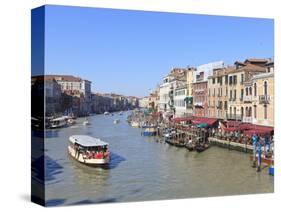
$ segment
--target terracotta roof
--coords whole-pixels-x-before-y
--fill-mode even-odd
[[[80,82],[82,79],[81,78],[70,75],[37,75],[39,76],[34,76],[31,78],[36,79],[43,79],[44,77],[44,80],[51,80],[56,79],[54,80],[61,81],[59,80],[63,81],[76,82]],[[88,81],[87,79],[86,81]]]
[[[262,63],[266,63],[270,60],[262,58],[261,58],[250,58],[246,59],[244,63],[251,62],[257,63],[255,62]]]
[[[244,72],[242,71],[249,72],[265,72],[266,70],[265,68],[257,65],[252,64],[248,63],[250,64],[246,64],[246,65],[241,67],[237,69],[235,69],[231,71],[229,71],[229,73]]]

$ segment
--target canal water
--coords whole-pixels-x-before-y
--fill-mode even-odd
[[[159,141],[157,138],[141,136],[141,129],[131,127],[126,121],[128,111],[121,116],[117,112],[114,116],[96,115],[88,118],[92,125],[86,126],[82,125],[83,118],[77,119],[77,124],[71,127],[48,131],[45,144],[46,180],[46,194],[47,206],[92,203],[136,201],[215,196],[262,193],[274,192],[274,182],[273,177],[268,175],[268,168],[264,168],[259,174],[251,166],[248,154],[228,150],[217,147],[212,147],[202,153],[190,152],[184,148],[178,148]],[[68,137],[75,134],[85,134],[100,138],[110,144],[111,160],[109,167],[104,168],[96,168],[83,165],[72,159],[67,153]],[[115,118],[122,120],[119,124],[112,124]]]

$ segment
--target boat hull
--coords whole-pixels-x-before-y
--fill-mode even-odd
[[[87,159],[83,158],[82,154],[80,154],[72,148],[73,147],[68,146],[68,152],[72,158],[73,158],[79,162],[84,164],[91,165],[97,165],[108,164],[110,161],[110,156],[107,157],[102,159]]]

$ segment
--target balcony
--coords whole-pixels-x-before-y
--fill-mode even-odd
[[[270,98],[270,96],[268,95],[259,95],[259,103],[262,104],[269,104]]]
[[[203,102],[194,102],[194,106],[197,107],[203,107],[204,103],[203,105]]]
[[[226,114],[227,119],[236,120],[242,120],[242,118],[240,114],[228,114],[230,113]]]
[[[243,117],[242,122],[248,123],[252,123],[253,119],[252,117]]]
[[[244,96],[243,99],[244,102],[252,102],[252,96],[247,95],[249,96]]]

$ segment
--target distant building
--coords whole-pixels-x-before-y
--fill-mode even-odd
[[[159,107],[158,111],[161,112],[166,112],[174,116],[175,116],[176,111],[174,103],[175,91],[177,87],[181,85],[186,83],[186,77],[187,69],[185,68],[173,68],[169,74],[165,77],[164,77],[162,82],[159,87]]]
[[[142,108],[148,108],[149,106],[149,96],[146,96],[142,98],[139,100],[139,107]]]
[[[61,86],[62,92],[66,94],[77,98],[73,98],[74,101],[72,107],[68,109],[70,113],[71,112],[77,113],[79,115],[85,115],[89,113],[90,113],[91,95],[91,82],[87,80],[81,79],[80,77],[76,77],[69,75],[46,75],[49,77],[53,77]]]

